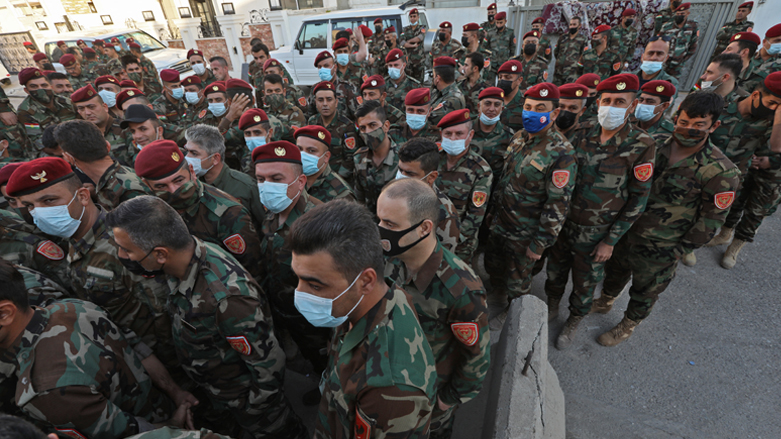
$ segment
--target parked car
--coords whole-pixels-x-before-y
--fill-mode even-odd
[[[384,8],[353,9],[323,14],[315,16],[302,22],[293,46],[280,48],[271,52],[270,56],[283,63],[297,85],[310,86],[320,81],[317,69],[314,68],[314,61],[318,53],[324,50],[330,50],[337,32],[346,29],[355,29],[362,24],[374,29],[373,21],[377,18],[382,18],[384,29],[393,25],[399,35],[404,27],[410,24],[407,15],[402,7],[382,7]],[[428,30],[428,24],[425,8],[417,6],[420,23]],[[426,44],[425,49],[429,50],[434,37],[427,37],[434,32],[427,32]]]

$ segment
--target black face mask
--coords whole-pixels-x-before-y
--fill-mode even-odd
[[[505,94],[509,94],[513,91],[512,85],[512,81],[506,80],[499,80],[497,84],[497,85]]]
[[[134,274],[149,278],[155,277],[164,274],[162,267],[159,269],[151,271],[146,270],[141,264],[140,262],[147,258],[154,250],[153,248],[146,256],[139,261],[133,261],[129,259],[122,258],[118,258],[121,264],[129,271]]]
[[[676,15],[674,19],[674,21],[676,24],[680,24],[684,22],[685,18],[684,16],[680,15]]]
[[[761,93],[759,103],[755,108],[752,100],[751,107],[751,113],[755,118],[762,119],[766,119],[773,115],[774,115],[775,111],[770,109],[764,105],[761,98]]]
[[[385,45],[390,47],[391,45],[392,47],[392,41],[390,40],[383,40],[385,41]]]
[[[590,96],[592,97],[587,97],[586,102],[586,107],[591,107],[596,100],[597,96]]]
[[[556,120],[556,125],[562,130],[566,130],[572,127],[576,123],[577,119],[577,114],[566,110],[561,110]]]
[[[375,33],[379,34],[380,33],[381,33],[383,28],[381,27],[383,26],[375,26]]]
[[[444,43],[447,39],[447,35],[441,32],[437,34],[437,39],[438,37],[439,41]]]
[[[533,55],[536,51],[536,45],[532,44],[526,44],[523,50],[525,55],[529,56]]]
[[[627,19],[625,23],[626,26],[630,26],[634,23],[634,19]]]
[[[493,22],[495,20],[495,16],[493,15],[489,15],[488,17],[488,21],[491,22]]]
[[[578,32],[579,29],[577,28],[568,28],[569,34],[574,35]]]
[[[464,36],[462,36],[461,39],[462,46],[466,46],[465,47],[469,45],[469,41],[468,37]]]
[[[429,236],[428,234],[420,238],[411,244],[404,246],[400,246],[399,242],[405,235],[414,230],[421,225],[424,220],[421,220],[420,222],[404,230],[396,231],[391,230],[381,227],[379,229],[384,256],[392,257],[397,256],[405,252],[419,243],[424,239]]]

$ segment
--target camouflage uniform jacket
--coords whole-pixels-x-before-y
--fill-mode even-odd
[[[208,112],[208,103],[205,98],[202,101],[196,104],[186,104],[185,108],[186,110],[181,119],[179,124],[185,129],[202,122],[200,120],[204,118]]]
[[[740,32],[744,32],[754,27],[754,23],[751,21],[745,20],[741,22],[737,22],[737,20],[733,20],[724,24],[717,33],[716,37],[717,43],[712,56],[714,57],[723,52],[729,44],[732,36]]]
[[[354,62],[348,62],[347,66],[345,66],[346,69],[343,73],[340,69],[341,66],[337,62],[336,77],[340,80],[346,81],[352,84],[358,91],[367,77],[362,64]]]
[[[186,112],[185,101],[181,100],[175,100],[173,103],[164,93],[152,103],[155,112],[161,120],[175,124],[179,124],[181,123]]]
[[[458,213],[453,203],[447,195],[440,190],[438,186],[434,183],[433,188],[440,203],[439,214],[436,233],[440,243],[443,247],[454,253],[459,242],[460,234],[460,222]]]
[[[512,130],[504,125],[501,121],[497,122],[493,127],[486,127],[492,130],[488,132],[481,130],[481,123],[478,117],[473,119],[474,135],[470,143],[470,148],[483,158],[490,164],[494,178],[494,184],[499,181],[510,144],[514,134]]]
[[[496,209],[492,230],[506,239],[517,241],[530,241],[529,249],[537,254],[542,254],[543,250],[553,245],[566,219],[578,170],[573,147],[561,133],[553,127],[548,127],[547,132],[531,137],[524,131],[516,133],[512,141],[512,159],[508,161],[508,168],[504,172],[495,194],[498,198],[495,203]]]
[[[130,130],[125,130],[120,127],[121,119],[116,118],[109,113],[108,120],[105,129],[103,130],[103,134],[106,141],[108,141],[111,146],[111,152],[127,146],[127,136]]]
[[[567,33],[559,38],[557,45],[554,51],[556,62],[554,70],[554,83],[560,86],[564,84],[574,82],[579,77],[577,63],[573,61],[579,58],[581,54],[585,51],[588,45],[588,40],[584,35],[579,32],[573,36]]]
[[[143,88],[139,88],[147,97],[150,102],[154,102],[161,97],[163,93],[163,89],[160,83],[155,81],[148,76],[144,75],[143,78]]]
[[[118,73],[123,71],[124,69],[119,58],[109,59],[106,63],[106,70],[108,74],[115,75]]]
[[[96,184],[97,203],[103,207],[108,211],[112,210],[124,201],[143,195],[152,195],[152,192],[146,184],[137,176],[133,170],[115,161],[104,173]]]
[[[273,110],[269,107],[265,107],[264,109],[268,115],[276,117],[281,122],[281,132],[278,133],[278,137],[282,140],[285,140],[295,144],[295,140],[294,133],[297,129],[306,125],[306,119],[303,111],[297,106],[286,100],[282,108]]]
[[[498,68],[493,62],[493,55],[492,51],[488,49],[488,42],[485,40],[481,40],[475,52],[480,53],[484,58],[483,68],[481,71],[481,78],[488,78],[488,72],[497,70]],[[461,46],[454,54],[454,58],[458,65],[465,66],[466,58],[470,53],[468,46]]]
[[[690,156],[675,163],[670,163],[672,138],[657,143],[656,166],[653,177],[653,183],[645,211],[631,228],[630,234],[646,240],[680,245],[680,256],[695,250],[708,242],[725,221],[739,184],[739,169],[717,148],[708,141],[701,150]]]
[[[285,84],[285,97],[288,102],[302,110],[303,113],[307,108],[307,102],[306,97],[304,93],[301,88],[295,85],[291,84]]]
[[[577,181],[571,200],[568,220],[580,226],[609,227],[609,233],[604,239],[605,244],[614,246],[644,211],[652,183],[653,169],[655,158],[655,143],[649,135],[627,121],[617,133],[604,144],[600,143],[601,127],[598,123],[590,129],[579,131],[573,144],[578,165]]]
[[[406,118],[405,112],[404,112],[397,108],[391,105],[386,102],[384,107],[386,114],[387,120],[390,121],[391,126],[396,126],[400,123],[404,122]]]
[[[161,80],[160,82],[159,74],[153,62],[148,58],[142,54],[139,59],[140,66],[143,70],[146,77],[151,79],[161,85],[162,85]]]
[[[548,67],[549,61],[540,54],[539,49],[537,53],[530,61],[526,61],[524,54],[513,58],[522,63],[522,81],[519,87],[519,94],[531,87],[539,83],[546,82],[548,78]]]
[[[123,166],[133,167],[135,158],[141,148],[133,140],[131,130],[127,128],[124,132],[125,140],[125,144],[121,146],[118,141],[116,146],[112,145],[112,149],[110,155]],[[163,139],[175,141],[182,148],[186,142],[184,135],[185,131],[182,127],[173,124],[163,123]]]
[[[7,126],[0,120],[0,141],[4,139],[10,141],[7,147],[10,158],[25,159],[32,158],[37,154],[27,136],[27,132],[19,121],[16,125]],[[16,113],[3,89],[0,86],[0,113]]]
[[[18,265],[14,267],[22,274],[27,292],[30,306],[39,306],[43,307],[48,305],[55,300],[60,300],[70,297],[69,289],[68,289],[41,273],[26,267]]]
[[[468,78],[464,78],[463,80],[457,82],[459,88],[464,96],[465,102],[465,108],[469,109],[471,116],[479,115],[479,95],[484,89],[489,87],[488,83],[478,78],[478,81],[472,86],[470,86]]]
[[[595,49],[587,49],[581,56],[578,62],[578,76],[589,73],[594,73],[600,76],[600,80],[604,80],[612,76],[621,73],[623,64],[619,55],[613,51],[608,49],[604,50],[601,55],[597,53]]]
[[[623,25],[619,25],[612,28],[609,35],[609,48],[618,54],[622,63],[628,63],[632,61],[637,45],[638,30],[633,26],[629,26],[625,29]]]
[[[654,26],[654,34],[659,34],[660,30],[661,30],[662,26],[668,23],[675,23],[673,18],[675,14],[671,8],[668,7],[663,10],[655,17]]]
[[[436,126],[442,118],[450,112],[466,108],[466,104],[464,95],[461,91],[457,83],[454,82],[440,91],[434,87],[431,96],[431,111],[428,117],[428,121],[432,124]]]
[[[128,439],[231,439],[230,437],[212,432],[212,431],[205,428],[204,429],[189,431],[167,426],[126,438]]]
[[[149,423],[165,421],[172,414],[173,403],[154,387],[139,358],[106,313],[92,303],[68,299],[40,308],[34,308],[34,314],[24,331],[9,350],[3,352],[1,362],[12,365],[17,378],[15,402],[27,416],[52,425],[61,436],[104,439],[125,437],[139,432],[141,427],[149,427]]]
[[[384,186],[389,182],[395,179],[398,168],[398,146],[391,140],[388,154],[378,167],[375,165],[373,159],[373,151],[368,147],[363,147],[356,152],[354,156],[354,191],[356,200],[366,206],[372,214],[376,214],[377,200]]]
[[[253,218],[253,222],[257,228],[265,217],[266,213],[265,209],[260,201],[260,197],[257,184],[246,174],[231,168],[224,164],[222,169],[215,179],[211,183],[212,186],[230,195],[240,201]]]
[[[514,30],[505,26],[501,31],[496,30],[495,26],[490,30],[486,29],[488,48],[490,48],[492,53],[492,58],[489,65],[483,68],[490,68],[491,71],[496,72],[503,63],[515,56],[515,53],[517,41]]]
[[[318,125],[327,129],[331,135],[331,144],[329,148],[331,155],[329,164],[334,171],[344,179],[348,180],[352,179],[354,164],[353,160],[356,149],[362,142],[355,127],[355,123],[338,110],[329,124],[325,124],[322,116],[318,113],[310,117],[307,124],[310,125]]]
[[[424,87],[415,79],[405,75],[403,79],[397,84],[387,76],[385,78],[387,95],[386,99],[386,103],[395,107],[398,109],[405,109],[405,98],[408,92],[414,89]]]
[[[439,129],[427,119],[426,125],[421,130],[414,134],[405,121],[400,123],[396,126],[391,127],[388,134],[393,142],[398,145],[402,145],[414,138],[425,138],[439,144],[441,138],[441,134]]]
[[[692,20],[687,20],[682,28],[681,28],[673,22],[665,23],[658,34],[671,37],[669,57],[667,61],[665,70],[677,77],[675,73],[679,73],[685,62],[691,58],[697,50],[699,34],[698,26],[696,22]]]
[[[335,77],[332,82],[335,88],[338,101],[338,112],[353,121],[354,114],[357,109],[363,102],[360,89],[355,87],[351,82],[342,80]],[[304,109],[311,115],[310,118],[318,114],[316,107],[314,94],[310,94],[309,98],[308,109]]]
[[[307,187],[307,192],[313,197],[325,203],[337,199],[345,199],[354,201],[355,199],[352,189],[348,183],[339,175],[332,171],[330,164],[326,164],[321,174],[311,185]]]
[[[217,79],[212,72],[211,69],[207,68],[203,76],[198,76],[201,80],[201,84],[203,89],[204,89],[209,85],[216,81],[217,81]]]
[[[501,123],[515,132],[517,132],[523,129],[523,105],[525,101],[524,96],[524,90],[520,86],[514,97],[509,101],[511,102],[505,104],[500,119]]]
[[[722,152],[731,161],[736,165],[741,172],[741,182],[749,170],[751,157],[768,142],[773,123],[772,116],[764,119],[757,119],[750,115],[745,117],[738,112],[738,102],[733,102],[724,109],[719,118],[721,124],[709,137],[710,142]]]
[[[93,82],[95,78],[92,78],[87,75],[83,68],[82,73],[78,76],[74,76],[67,74],[67,78],[75,91]]]
[[[675,126],[672,121],[663,116],[659,120],[645,130],[647,133],[653,137],[656,142],[660,138],[665,140],[672,135],[675,129]],[[634,117],[630,117],[630,122],[635,123],[638,127],[642,129],[639,124],[637,124]]]
[[[460,238],[456,253],[462,260],[471,260],[471,256],[477,246],[477,235],[486,213],[493,177],[489,164],[478,154],[473,149],[469,148],[452,168],[448,168],[448,156],[444,151],[440,152],[439,173],[436,183],[450,199],[456,208],[460,221]]]
[[[674,77],[662,69],[658,72],[652,78],[644,80],[642,70],[635,73],[639,80],[640,87],[644,86],[648,82],[655,80],[664,80],[670,82],[676,89],[675,93],[671,99],[674,103],[678,95],[679,90],[680,90],[678,78]],[[638,91],[638,98],[643,91]]]
[[[757,85],[764,83],[764,79],[771,73],[781,71],[781,56],[770,57],[766,60],[762,60],[760,53],[758,52],[747,70],[751,70],[746,75],[746,79],[737,83],[743,88],[750,93],[755,89]]]
[[[56,125],[65,121],[76,119],[77,115],[70,100],[60,96],[54,95],[52,99],[54,107],[53,111],[37,101],[30,96],[26,97],[17,109],[19,122],[25,126],[26,133],[31,142],[36,143],[39,141],[45,128],[50,125]]]
[[[750,93],[740,86],[736,84],[732,91],[731,91],[724,97],[725,105],[726,106],[733,102],[736,102],[744,98],[749,97]]]
[[[438,243],[433,252],[416,274],[412,275],[403,263],[394,266],[399,268],[392,278],[408,295],[414,307],[435,359],[438,377],[437,386],[437,395],[447,406],[466,402],[477,396],[490,365],[490,332],[488,326],[488,310],[484,286],[469,265]]]
[[[451,37],[447,44],[443,43],[436,37],[432,44],[427,63],[427,66],[433,66],[433,62],[436,58],[446,56],[455,58],[455,52],[461,47],[461,43],[452,38]]]
[[[549,36],[544,34],[539,40],[538,47],[538,55],[546,61],[546,63],[550,63],[552,59],[552,51],[553,53],[552,47]]]
[[[106,66],[103,62],[90,62],[83,66],[83,73],[86,77],[91,78],[91,81],[94,85],[94,80],[99,77],[104,75],[108,75],[109,73]]]
[[[69,287],[68,265],[65,259],[66,253],[59,245],[44,237],[20,230],[15,230],[0,224],[0,258],[13,264],[27,267],[41,272],[49,278],[64,286]]]
[[[402,49],[407,57],[408,63],[422,63],[425,57],[424,42],[427,29],[418,22],[418,24],[411,24],[404,27],[400,36],[400,42],[399,46],[403,47],[405,43],[419,36],[420,40],[418,46],[414,49]]]
[[[430,417],[435,396],[436,368],[432,352],[405,292],[395,285],[390,287],[386,295],[353,325],[346,323],[336,328],[329,344],[329,363],[321,379],[322,396],[314,434],[314,439],[385,438],[399,438],[422,439],[428,437]]]

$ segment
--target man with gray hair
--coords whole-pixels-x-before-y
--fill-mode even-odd
[[[436,237],[435,224],[439,216],[439,201],[433,189],[424,182],[414,179],[394,180],[385,186],[378,200],[377,211],[380,235],[385,256],[391,258],[394,267],[390,276],[393,281],[407,292],[417,312],[419,320],[434,355],[438,377],[436,404],[432,413],[431,438],[449,438],[452,432],[454,412],[459,404],[469,401],[479,393],[490,362],[490,339],[488,325],[488,311],[483,284],[470,267],[453,253],[442,246]]]
[[[174,209],[157,197],[143,196],[125,202],[107,216],[107,222],[125,256],[150,272],[160,271],[167,275],[170,292],[168,310],[171,315],[174,346],[185,372],[207,395],[213,407],[208,413],[209,418],[214,418],[215,412],[222,412],[221,421],[227,427],[217,432],[234,435],[228,426],[236,422],[245,432],[256,438],[307,438],[307,430],[293,410],[283,392],[285,355],[276,337],[267,299],[258,284],[233,256],[217,245],[203,241],[191,235],[183,219]]]
[[[219,130],[215,127],[203,124],[197,124],[187,129],[185,133],[186,143],[184,147],[187,161],[192,165],[194,173],[203,181],[237,198],[251,214],[257,227],[265,218],[265,211],[261,203],[258,188],[255,182],[247,175],[231,168],[225,164],[225,146],[224,139]]]

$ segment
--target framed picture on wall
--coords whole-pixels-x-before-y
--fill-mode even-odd
[[[234,15],[235,11],[233,3],[223,3],[221,4],[224,15]]]
[[[155,21],[153,11],[143,11],[142,13],[144,20],[148,22],[151,21]]]
[[[48,30],[48,25],[43,21],[39,21],[35,23],[37,24],[36,25],[38,29],[38,30],[45,31],[43,30]]]
[[[192,18],[191,12],[189,7],[179,7],[178,10],[181,19],[188,18]]]
[[[103,24],[106,25],[113,25],[113,21],[110,15],[101,15],[101,19]]]

